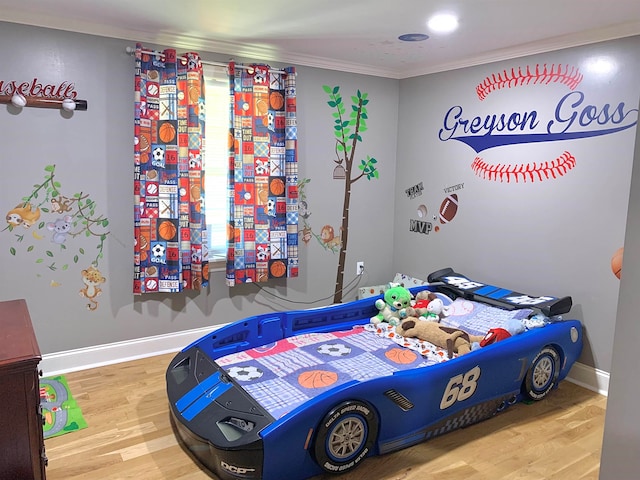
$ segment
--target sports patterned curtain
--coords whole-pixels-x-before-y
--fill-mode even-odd
[[[298,277],[298,192],[296,98],[295,70],[292,66],[284,71],[275,71],[264,65],[241,66],[231,62],[229,66],[230,92],[231,97],[230,114],[229,208],[227,268],[226,277],[229,287],[239,283],[264,282],[271,278]]]
[[[177,292],[187,289],[199,290],[208,284],[208,250],[206,225],[204,211],[204,175],[202,165],[204,142],[204,81],[201,61],[197,53],[187,53],[178,57],[175,50],[169,48],[160,54],[148,53],[138,44],[135,51],[134,188],[134,233],[135,237],[134,294],[156,292]]]

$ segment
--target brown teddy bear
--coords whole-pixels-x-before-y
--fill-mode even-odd
[[[411,307],[406,307],[406,313],[407,317],[422,317],[428,314],[427,306],[428,308],[429,303],[437,298],[436,294],[427,290],[424,290],[417,293]]]
[[[417,317],[421,320],[440,322],[442,318],[448,316],[450,312],[450,307],[446,307],[442,299],[438,297],[435,293],[428,290],[424,290],[417,293],[411,307],[406,307],[404,316],[401,318]]]
[[[454,353],[461,355],[470,352],[472,343],[482,341],[484,337],[476,335],[471,335],[464,331],[459,329],[444,326],[436,322],[430,322],[422,321],[414,317],[408,317],[401,322],[396,328],[397,333],[405,337],[415,337],[429,342],[439,347],[447,349],[448,357],[452,358]]]

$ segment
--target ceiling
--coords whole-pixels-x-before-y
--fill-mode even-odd
[[[0,21],[5,21],[143,42],[181,49],[194,49],[254,60],[310,66],[395,78],[404,78],[617,38],[640,34],[640,0],[261,0],[176,0],[172,2],[153,0],[19,0],[0,0]],[[450,35],[431,33],[425,24],[431,15],[442,11],[454,13],[459,17],[459,29]],[[407,33],[426,33],[431,38],[418,42],[402,42],[397,37]]]

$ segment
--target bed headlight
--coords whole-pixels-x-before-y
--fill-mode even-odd
[[[228,441],[232,442],[239,439],[245,434],[250,432],[256,427],[254,422],[236,417],[228,417],[225,419],[216,423],[218,427]]]
[[[579,337],[579,333],[577,328],[575,327],[571,327],[570,332],[570,337],[573,343],[575,343],[578,341]]]

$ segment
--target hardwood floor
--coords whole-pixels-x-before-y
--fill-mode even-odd
[[[543,401],[530,404],[516,404],[494,418],[398,452],[368,459],[353,472],[341,476],[319,475],[314,480],[338,479],[343,480],[486,480],[509,479],[527,480],[554,479],[562,480],[597,479],[598,473],[606,404],[605,397],[565,381]],[[67,381],[88,423],[88,428],[44,441],[49,463],[47,470],[47,480],[113,480],[117,479],[156,480],[199,480],[215,478],[198,467],[180,446],[170,424],[164,379],[165,369],[174,354],[170,354],[67,374]]]

